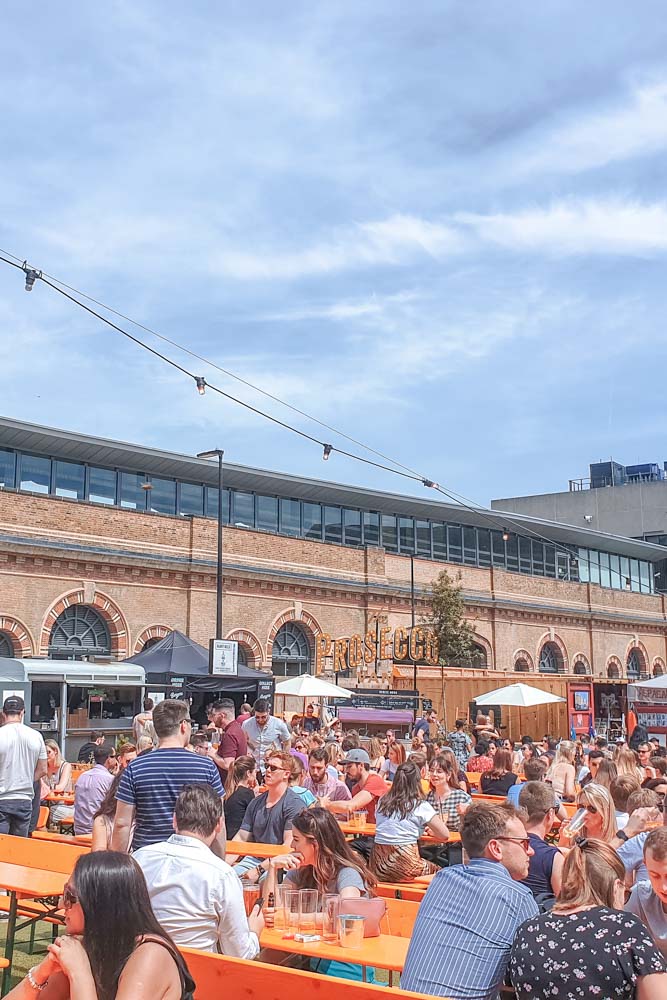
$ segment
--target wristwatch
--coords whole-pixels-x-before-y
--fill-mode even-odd
[[[617,831],[616,836],[617,838],[623,842],[627,842],[630,839],[623,829]]]

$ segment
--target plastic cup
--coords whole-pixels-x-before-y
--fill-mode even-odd
[[[242,879],[243,898],[246,915],[249,916],[254,906],[261,894],[260,888],[258,884]]]
[[[352,823],[355,828],[362,828],[365,826],[367,817],[367,810],[354,810],[352,814]]]
[[[331,942],[338,940],[338,918],[339,914],[340,898],[339,894],[330,894],[328,893],[323,895],[322,914],[322,934],[323,940]]]
[[[284,894],[286,891],[290,891],[285,885],[282,884],[276,885],[274,893],[275,897],[275,905],[274,928],[280,930],[284,930],[286,926],[284,903]]]
[[[302,933],[312,933],[316,932],[319,893],[317,889],[302,889],[298,891],[300,896],[299,905],[299,931]]]
[[[586,822],[587,814],[587,808],[579,808],[566,825],[564,832],[569,837],[575,837],[583,828]]]
[[[340,913],[338,918],[339,942],[342,948],[357,949],[362,947],[364,938],[364,929],[365,919],[362,915]]]
[[[299,929],[300,899],[300,891],[297,889],[288,889],[282,886],[282,905],[284,917],[284,928],[289,933],[296,933]]]

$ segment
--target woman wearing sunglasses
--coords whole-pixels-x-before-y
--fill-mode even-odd
[[[572,831],[569,824],[563,824],[559,836],[559,844],[565,847],[569,846],[574,836],[583,836],[587,838],[595,838],[609,843],[613,840],[616,844],[617,825],[614,804],[608,789],[594,783],[590,783],[577,795],[577,806],[586,811],[584,825],[577,830]]]
[[[63,892],[66,933],[49,945],[47,954],[40,964],[30,969],[26,978],[8,994],[6,1000],[33,1000],[38,995],[44,1000],[160,1000],[193,1000],[194,985],[184,961],[174,944],[155,919],[142,871],[129,855],[109,851],[81,855]]]

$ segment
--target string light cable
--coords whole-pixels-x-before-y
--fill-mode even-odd
[[[498,513],[446,488],[415,470],[293,405],[199,354],[44,271],[31,267],[28,262],[1,248],[0,261],[26,273],[26,291],[31,291],[36,280],[40,280],[73,303],[134,343],[183,374],[193,379],[200,394],[204,394],[207,388],[263,418],[323,448],[323,457],[326,461],[332,452],[419,483],[437,492],[459,506],[492,525],[497,530],[502,524],[503,538],[507,541],[507,525],[513,526],[518,534],[529,535],[538,540],[559,547],[573,559],[590,563],[590,559],[581,555],[578,549],[568,543],[556,542],[505,512]],[[325,442],[231,394],[181,365],[173,359],[152,347],[140,338],[135,336],[80,300],[77,295],[177,349],[215,369],[327,430],[390,463],[391,467]]]

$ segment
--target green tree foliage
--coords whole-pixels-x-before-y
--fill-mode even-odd
[[[437,635],[439,643],[439,663],[451,666],[476,666],[475,630],[473,626],[465,620],[465,607],[459,575],[455,582],[446,570],[442,570],[433,584],[431,594],[431,613],[424,621]]]

